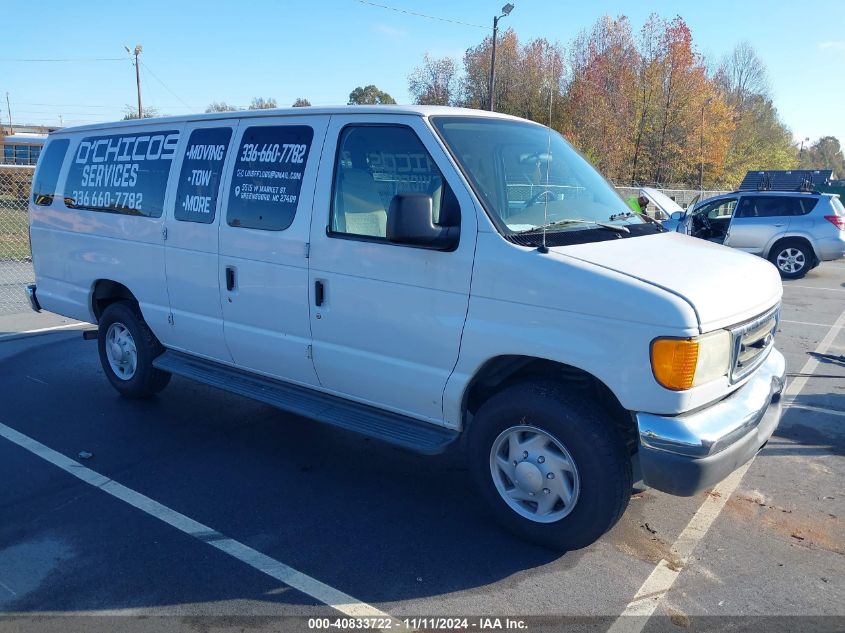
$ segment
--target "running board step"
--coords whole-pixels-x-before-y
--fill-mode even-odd
[[[153,365],[161,370],[197,381],[219,389],[257,400],[288,412],[309,418],[423,454],[440,454],[459,436],[456,431],[322,393],[179,352],[168,350],[153,361]]]

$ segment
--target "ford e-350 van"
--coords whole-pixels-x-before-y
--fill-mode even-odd
[[[481,495],[504,526],[536,542],[562,549],[582,548],[600,537],[624,512],[635,480],[675,495],[690,495],[717,482],[754,456],[778,425],[786,365],[774,345],[782,288],[776,268],[760,258],[663,229],[660,224],[632,214],[614,190],[561,136],[538,124],[494,113],[436,107],[356,106],[211,114],[85,126],[51,133],[37,168],[29,210],[36,283],[28,289],[33,307],[98,324],[99,357],[108,380],[125,397],[147,397],[165,388],[174,373],[314,419],[422,453],[439,453],[455,443],[464,453]]]

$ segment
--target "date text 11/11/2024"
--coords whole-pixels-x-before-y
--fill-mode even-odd
[[[475,618],[461,617],[441,617],[426,616],[395,619],[384,617],[349,617],[327,618],[308,618],[308,628],[312,630],[390,630],[394,629],[421,630],[468,631],[528,630],[528,624],[525,619],[506,617],[479,617]]]

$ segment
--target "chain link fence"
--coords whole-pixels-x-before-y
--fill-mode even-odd
[[[27,203],[35,167],[0,165],[0,315],[17,313],[29,310],[29,306],[25,291],[26,285],[34,282],[34,276],[28,230]],[[681,189],[656,188],[685,207],[699,195],[701,200],[727,192],[715,190]],[[638,195],[639,187],[618,186],[617,190],[625,198]]]
[[[681,207],[686,208],[689,204],[695,200],[702,200],[727,193],[730,191],[669,188],[653,187],[678,203]],[[626,201],[629,197],[635,197],[639,195],[640,187],[616,186],[617,190]]]
[[[17,313],[30,310],[25,291],[26,285],[34,282],[34,276],[28,230],[27,203],[35,167],[0,165],[0,315]]]

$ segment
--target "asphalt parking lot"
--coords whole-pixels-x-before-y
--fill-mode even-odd
[[[129,401],[118,397],[101,373],[95,343],[84,341],[73,324],[34,314],[0,318],[0,423],[8,430],[0,439],[0,606],[0,627],[24,627],[36,614],[175,616],[166,621],[208,631],[202,616],[226,616],[214,626],[253,629],[274,626],[276,615],[330,616],[380,612],[398,618],[418,616],[542,616],[552,623],[562,616],[586,630],[694,630],[704,617],[743,617],[746,625],[809,631],[809,622],[782,616],[815,617],[812,627],[842,631],[845,619],[845,263],[824,264],[799,281],[786,282],[778,345],[789,362],[788,408],[775,436],[748,468],[715,489],[692,498],[677,498],[648,490],[637,493],[617,527],[590,548],[561,555],[519,542],[496,527],[476,496],[457,452],[434,458],[419,457],[284,414],[269,407],[178,378],[154,401]],[[57,325],[65,328],[22,336],[15,333]],[[337,597],[334,609],[314,596]],[[623,613],[655,616],[616,620]],[[66,458],[103,477],[97,480]]]

